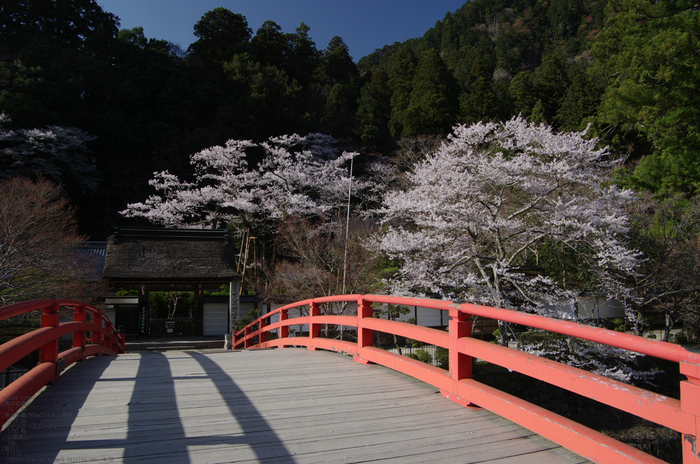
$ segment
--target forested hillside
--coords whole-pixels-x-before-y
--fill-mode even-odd
[[[549,123],[565,129],[578,129],[585,117],[594,114],[605,84],[601,77],[592,75],[589,71],[593,63],[589,52],[592,41],[604,25],[606,1],[581,1],[555,0],[548,2],[533,0],[493,1],[477,0],[466,4],[454,14],[449,13],[421,38],[387,46],[360,60],[358,66],[362,72],[381,70],[390,74],[392,88],[403,87],[410,91],[415,77],[414,72],[426,51],[437,49],[444,65],[454,78],[453,86],[444,88],[449,100],[459,101],[459,107],[449,109],[454,112],[443,124],[507,118],[518,112],[531,119]],[[405,98],[396,98],[390,123],[394,134],[415,135],[414,119],[419,118],[422,110],[415,95],[408,94]]]
[[[194,27],[198,40],[185,52],[167,41],[146,38],[141,28],[120,31],[118,19],[98,6],[93,0],[8,0],[0,8],[0,110],[2,114],[2,178],[15,174],[34,175],[39,173],[63,184],[78,207],[81,229],[97,238],[105,238],[111,225],[125,220],[116,214],[130,202],[142,199],[148,190],[147,182],[154,171],[168,169],[187,178],[189,174],[189,154],[232,138],[262,140],[274,134],[325,132],[344,137],[352,136],[352,121],[361,84],[358,72],[341,37],[334,38],[325,49],[318,49],[303,22],[294,32],[282,31],[278,25],[268,21],[254,34],[243,16],[221,8],[208,12]],[[37,128],[45,135],[53,126],[79,128],[81,140],[71,139],[75,145],[56,147],[44,137],[40,143],[29,144],[47,163],[36,163],[18,159],[16,145],[28,145],[20,130]],[[93,167],[89,187],[71,179],[73,159],[81,159]],[[50,173],[41,165],[52,164]]]
[[[358,113],[358,133],[366,144],[379,146],[376,127],[388,126],[394,138],[446,132],[452,124],[489,120],[504,120],[520,113],[531,121],[546,123],[560,130],[580,130],[592,123],[594,133],[613,146],[614,151],[626,159],[626,171],[619,176],[622,182],[635,188],[665,194],[695,195],[700,185],[697,155],[700,150],[700,121],[698,89],[700,72],[700,11],[695,1],[651,2],[628,0],[595,1],[579,0],[476,0],[467,3],[454,14],[448,14],[421,38],[386,46],[361,59],[358,64],[361,74],[376,73],[385,77],[367,85],[376,88],[372,93],[364,90],[360,108],[372,107],[372,94],[382,94],[377,89],[386,84],[390,99],[390,111],[380,120],[370,111]]]
[[[682,323],[686,340],[700,340],[700,241],[700,9],[694,0],[657,1],[627,0],[473,0],[435,24],[423,37],[383,47],[354,63],[342,38],[334,37],[326,47],[315,44],[305,23],[288,32],[269,20],[254,32],[243,15],[218,7],[193,24],[196,41],[186,50],[162,40],[145,38],[142,28],[120,29],[118,19],[91,0],[5,0],[0,7],[0,272],[0,300],[17,297],[20,286],[54,273],[66,263],[31,252],[47,248],[40,241],[62,242],[70,250],[86,236],[103,241],[117,224],[230,228],[240,243],[258,240],[254,275],[245,277],[243,285],[268,298],[291,301],[321,295],[386,291],[396,294],[433,295],[546,314],[586,292],[625,303],[625,317],[616,328],[643,333],[648,327],[662,327],[664,340]],[[16,264],[17,248],[23,237],[28,260]],[[22,230],[47,231],[36,242]],[[42,215],[40,210],[56,204],[61,211]]]
[[[655,192],[694,195],[700,186],[698,78],[700,23],[697,4],[690,0],[651,3],[627,0],[475,0],[448,14],[421,38],[386,46],[354,63],[340,36],[322,48],[311,40],[308,27],[303,23],[294,31],[284,31],[271,20],[254,32],[242,15],[220,8],[208,12],[193,26],[197,39],[187,51],[163,40],[146,39],[141,28],[120,31],[118,19],[91,0],[7,0],[0,9],[0,100],[2,140],[2,176],[39,174],[62,184],[78,209],[81,231],[103,239],[110,225],[124,220],[116,212],[146,196],[151,173],[167,169],[186,179],[192,176],[188,155],[233,138],[260,141],[280,134],[320,132],[332,135],[367,158],[395,153],[398,140],[449,133],[454,124],[506,120],[519,113],[531,121],[546,123],[559,130],[580,130],[592,123],[591,132],[613,146],[611,152],[628,160],[619,180],[628,186]]]

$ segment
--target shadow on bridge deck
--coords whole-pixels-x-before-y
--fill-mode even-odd
[[[441,397],[434,388],[382,367],[360,365],[341,355],[295,349],[244,352],[194,351],[145,352],[91,359],[70,369],[58,382],[46,390],[4,431],[2,442],[8,462],[164,462],[173,463],[230,462],[326,463],[339,462],[444,462],[579,463],[585,460],[530,432],[488,412],[468,410]]]

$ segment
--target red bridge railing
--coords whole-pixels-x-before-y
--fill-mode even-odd
[[[6,423],[30,398],[44,386],[57,380],[65,368],[92,355],[113,355],[125,352],[125,340],[106,316],[95,307],[77,301],[58,299],[46,299],[8,305],[0,308],[0,321],[12,317],[35,311],[42,311],[40,328],[0,345],[0,373],[34,351],[39,350],[39,364],[0,391],[0,427]],[[72,333],[73,340],[72,348],[59,353],[59,338]],[[73,321],[60,323],[58,311],[62,308],[73,308]]]
[[[284,306],[264,315],[233,336],[233,349],[250,348],[304,346],[312,350],[320,349],[351,354],[358,362],[379,364],[404,373],[439,388],[443,396],[463,405],[477,405],[523,426],[594,462],[609,463],[657,463],[664,462],[637,449],[548,410],[476,381],[472,377],[473,357],[510,369],[627,412],[682,433],[683,464],[700,463],[697,439],[700,426],[700,354],[677,345],[575,323],[502,309],[445,301],[369,295],[344,295],[307,300]],[[502,346],[471,338],[472,315],[495,319],[596,342],[679,363],[681,373],[688,378],[680,384],[680,401],[554,361]],[[449,370],[441,369],[373,346],[373,331],[396,335],[449,349]],[[373,317],[373,303],[415,306],[449,311],[449,332]],[[320,337],[320,329],[325,324],[357,327],[357,343]],[[358,305],[357,316],[331,315],[321,314],[321,304],[355,301]],[[308,336],[289,337],[289,326],[309,325]],[[290,310],[299,309],[299,316],[290,318]],[[268,334],[274,331],[277,338],[268,340]]]

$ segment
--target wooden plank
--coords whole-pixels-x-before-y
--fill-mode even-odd
[[[345,356],[302,349],[233,352],[212,351],[172,351],[161,353],[142,353],[98,358],[74,367],[30,405],[16,426],[24,426],[24,434],[13,443],[23,459],[65,462],[218,462],[256,462],[267,461],[305,463],[360,462],[378,460],[389,462],[456,462],[581,463],[585,460],[512,423],[488,412],[466,409],[441,397],[434,387],[382,367],[362,365]]]

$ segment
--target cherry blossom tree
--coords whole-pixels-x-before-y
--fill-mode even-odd
[[[142,203],[129,204],[122,214],[127,217],[142,217],[155,224],[171,227],[218,227],[228,222],[263,223],[273,226],[285,217],[325,214],[343,205],[347,197],[350,179],[346,163],[358,154],[353,152],[339,152],[336,141],[327,135],[311,134],[303,137],[295,134],[271,138],[264,143],[255,143],[249,140],[229,140],[225,146],[214,146],[192,155],[190,160],[195,173],[193,182],[187,182],[166,171],[155,173],[150,183],[158,192]],[[249,152],[263,149],[265,156],[257,166],[249,166]]]
[[[12,120],[4,113],[0,113],[0,164],[1,170],[0,179],[8,179],[12,177],[19,176],[49,179],[57,184],[65,182],[79,186],[84,189],[96,190],[100,176],[86,144],[96,138],[76,128],[53,126],[40,128],[10,130],[4,126]]]
[[[409,189],[388,194],[382,210],[385,232],[375,241],[378,248],[401,263],[401,272],[391,284],[395,294],[435,294],[476,303],[564,318],[575,318],[575,286],[563,276],[544,272],[542,254],[557,252],[574,256],[576,271],[599,290],[623,300],[633,297],[624,283],[624,277],[634,272],[640,256],[624,245],[629,223],[623,207],[634,198],[633,192],[610,185],[608,174],[615,165],[606,149],[597,148],[597,139],[586,139],[586,133],[556,133],[547,125],[536,125],[517,117],[503,123],[478,123],[471,126],[458,126],[438,150],[419,161],[408,175]]]

